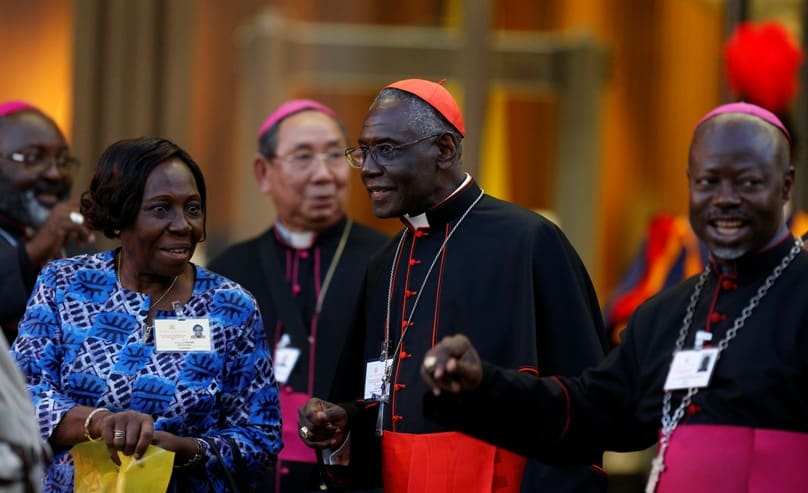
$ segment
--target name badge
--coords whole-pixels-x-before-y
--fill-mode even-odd
[[[155,348],[157,352],[210,352],[212,348],[210,328],[208,319],[187,319],[159,319],[154,321]]]
[[[290,375],[296,364],[301,352],[300,349],[288,346],[276,348],[273,360],[273,368],[276,380],[281,384],[285,384],[288,380]]]
[[[386,397],[388,390],[382,388],[387,369],[391,367],[394,359],[390,358],[385,361],[374,360],[367,363],[366,370],[364,393],[364,398],[372,400],[381,400]]]
[[[664,387],[664,391],[694,388],[702,388],[707,386],[711,377],[717,359],[719,348],[709,348],[707,349],[679,351],[675,353]]]

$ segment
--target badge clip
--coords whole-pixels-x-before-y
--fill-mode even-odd
[[[185,320],[185,316],[184,316],[182,308],[182,304],[178,301],[173,301],[172,304],[173,309],[175,312],[177,319],[181,321]]]
[[[383,362],[387,360],[389,356],[390,346],[390,339],[386,339],[382,342],[381,347],[381,352],[379,360]]]
[[[709,332],[701,330],[698,330],[695,335],[694,346],[694,350],[700,350],[704,348],[704,343],[709,342],[713,339],[713,334]]]

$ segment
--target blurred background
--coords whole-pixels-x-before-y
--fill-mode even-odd
[[[95,159],[111,141],[148,134],[167,137],[187,149],[203,168],[209,186],[208,241],[202,245],[201,261],[218,253],[228,244],[262,232],[274,218],[270,200],[258,193],[251,174],[256,131],[264,117],[285,98],[314,97],[333,107],[344,119],[353,144],[370,101],[384,84],[403,78],[444,79],[463,107],[468,132],[464,145],[465,165],[487,192],[530,208],[551,211],[588,266],[601,300],[606,300],[636,249],[650,217],[658,211],[687,212],[686,158],[693,126],[708,109],[730,98],[723,66],[723,45],[738,22],[772,20],[784,26],[800,46],[805,44],[806,6],[799,0],[409,0],[397,3],[369,0],[0,0],[0,100],[25,99],[54,116],[83,162],[74,194],[86,189]],[[376,220],[356,172],[348,212],[357,219],[391,233],[401,228],[397,220]],[[805,89],[789,109],[798,135],[807,135]],[[798,148],[797,207],[806,208],[804,152]],[[635,467],[611,458],[606,465],[618,475]]]

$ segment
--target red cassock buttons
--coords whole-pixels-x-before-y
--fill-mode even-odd
[[[726,316],[717,312],[712,312],[709,317],[711,322],[714,323],[720,322],[726,318]]]
[[[417,293],[417,291],[405,289],[405,293],[404,294],[406,298],[409,298],[415,296]]]
[[[420,238],[426,235],[427,234],[425,231],[421,230],[416,230],[414,234],[414,235],[416,238]]]
[[[308,259],[309,257],[309,252],[304,250],[302,251],[300,251],[299,255],[301,259]]]
[[[403,416],[398,415],[394,415],[393,418],[392,418],[395,423],[397,423],[403,420]]]
[[[727,290],[737,289],[737,284],[733,281],[728,279],[724,279],[726,280],[723,280],[721,285],[722,289]]]
[[[407,387],[406,384],[400,384],[396,383],[398,384],[394,384],[394,391],[399,391],[404,389]]]
[[[292,287],[292,291],[294,295],[299,295],[302,290],[301,286],[297,284],[294,284]]]
[[[408,359],[412,357],[412,354],[404,351],[401,351],[399,355],[399,359],[402,360]]]
[[[421,263],[421,261],[413,258],[412,257],[409,261],[409,265],[412,266],[416,265]]]

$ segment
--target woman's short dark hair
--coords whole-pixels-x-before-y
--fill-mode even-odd
[[[172,159],[179,159],[187,165],[193,176],[200,195],[203,214],[206,210],[206,189],[203,175],[200,168],[187,152],[169,140],[155,137],[143,137],[123,140],[113,143],[103,152],[98,161],[88,190],[81,195],[81,212],[85,217],[87,226],[91,229],[101,231],[107,238],[117,238],[121,232],[134,224],[141,205],[146,182],[153,169],[162,163]]]

